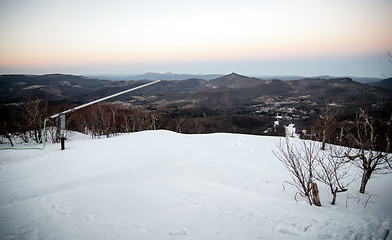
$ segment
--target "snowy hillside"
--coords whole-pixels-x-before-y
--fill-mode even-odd
[[[320,183],[319,188],[323,207],[309,206],[306,199],[294,199],[295,189],[284,181],[290,181],[290,177],[281,163],[275,158],[272,151],[278,138],[230,134],[184,135],[166,131],[147,131],[105,139],[75,138],[67,142],[66,151],[60,151],[58,144],[49,144],[44,150],[0,151],[0,239],[160,239],[207,239],[211,240],[268,239],[392,239],[392,175],[384,175],[370,180],[365,196],[358,194],[359,180],[350,186],[348,192],[338,194],[337,206],[330,205],[331,197],[327,188]]]

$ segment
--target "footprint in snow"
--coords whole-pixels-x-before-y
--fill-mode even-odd
[[[64,216],[68,215],[72,212],[70,210],[62,207],[58,204],[55,204],[51,206],[51,209],[57,213]]]
[[[178,229],[168,232],[169,235],[174,236],[182,236],[187,235],[189,234],[189,230],[185,228],[180,228],[182,229]]]
[[[322,233],[318,235],[318,238],[321,239],[331,239],[334,237],[329,233]]]
[[[87,221],[91,221],[95,219],[95,215],[91,214],[87,214],[83,216],[84,220]]]
[[[149,232],[152,231],[152,228],[146,225],[134,225],[133,227],[141,230],[145,232]]]
[[[17,238],[12,234],[8,233],[7,233],[6,234],[0,235],[1,239],[8,240],[12,240]]]
[[[295,236],[299,236],[300,235],[296,233],[283,226],[278,226],[277,225],[276,230],[279,232],[283,234]]]
[[[117,220],[113,221],[101,222],[98,224],[102,227],[114,227],[118,225],[119,224],[119,220]]]
[[[30,225],[27,225],[17,228],[16,233],[16,235],[9,234],[5,236],[4,236],[6,240],[8,236],[9,239],[38,239],[38,229],[34,226]]]

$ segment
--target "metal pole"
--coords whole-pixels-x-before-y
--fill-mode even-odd
[[[130,89],[105,97],[99,99],[73,108],[67,110],[53,115],[48,117],[54,119],[52,118],[60,117],[60,127],[61,131],[60,134],[61,146],[61,150],[65,150],[65,114],[69,113],[74,111],[91,105],[108,99],[124,94],[129,92],[134,91],[147,86],[157,83],[162,82],[162,80],[159,80],[149,83]]]
[[[162,82],[162,80],[158,80],[156,81],[142,85],[137,87],[120,92],[94,101],[81,105],[71,109],[69,109],[60,113],[50,116],[49,118],[55,118],[63,114],[69,113],[74,111],[91,105],[108,99],[124,94],[129,92],[134,91],[147,86],[157,83]]]
[[[65,148],[65,114],[61,114],[60,117],[60,136],[61,146],[61,150],[64,150]]]

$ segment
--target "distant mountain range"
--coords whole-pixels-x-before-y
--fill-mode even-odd
[[[123,108],[133,108],[140,107],[156,113],[179,124],[185,119],[190,123],[198,125],[195,121],[203,125],[205,132],[234,132],[256,134],[276,134],[272,130],[276,119],[290,123],[295,123],[298,129],[306,129],[326,106],[335,106],[341,108],[341,113],[348,116],[354,116],[359,107],[375,112],[381,117],[389,119],[392,109],[392,103],[391,78],[365,85],[350,78],[334,78],[327,76],[312,78],[303,78],[295,80],[263,79],[232,73],[207,80],[195,77],[183,80],[164,80],[163,82],[105,101]],[[79,105],[128,89],[138,86],[152,80],[100,80],[96,78],[81,76],[58,74],[46,75],[0,75],[0,110],[9,115],[12,108],[17,108],[21,102],[32,100],[36,98],[46,99],[51,107],[75,105]],[[179,77],[174,74],[170,74],[174,78]]]
[[[210,80],[225,76],[222,74],[182,74],[164,73],[160,73],[148,72],[148,73],[132,75],[128,74],[112,74],[90,75],[85,75],[85,76],[98,79],[105,80],[134,80],[132,81],[147,80],[153,81],[158,80],[165,80],[169,81],[174,80],[184,80],[194,78],[206,80]],[[339,78],[350,78],[357,82],[366,83],[382,81],[384,79],[382,78],[354,77],[352,76],[339,76],[322,75],[318,76],[313,76],[309,78],[320,78],[324,79]],[[272,79],[277,79],[285,81],[298,80],[308,78],[310,77],[295,75],[255,75],[251,77],[254,77],[267,80]]]
[[[386,89],[390,91],[392,91],[392,78],[387,78],[389,79],[383,79],[385,80],[375,82],[371,82],[367,83],[368,85],[373,86],[380,87]]]
[[[132,95],[147,96],[155,96],[149,100],[145,100],[145,104],[151,104],[155,105],[162,100],[168,101],[197,102],[209,105],[207,101],[233,106],[240,102],[244,104],[255,104],[256,100],[266,96],[297,97],[306,95],[308,99],[317,102],[337,101],[343,104],[350,102],[364,103],[369,102],[376,102],[381,99],[391,99],[391,78],[367,85],[354,81],[350,78],[334,78],[327,76],[320,78],[306,78],[297,80],[285,81],[275,79],[265,80],[232,73],[209,80],[194,78],[183,80],[171,80],[137,91]],[[117,80],[102,80],[81,76],[58,74],[50,74],[46,75],[0,75],[0,103],[17,102],[28,96],[38,96],[47,98],[51,100],[65,100],[70,103],[81,103],[101,97],[139,85],[150,80],[129,80],[125,81]],[[127,101],[128,96],[118,98],[123,101]],[[177,74],[167,74],[174,78]],[[223,99],[217,100],[217,96],[221,96]]]
[[[152,81],[159,80],[164,80],[168,81],[175,80],[184,80],[188,79],[195,78],[206,80],[209,80],[217,78],[223,76],[223,74],[186,74],[160,73],[146,72],[148,73],[132,75],[128,74],[109,74],[91,75],[87,75],[85,76],[104,80],[131,80],[135,81],[144,80],[148,80]]]

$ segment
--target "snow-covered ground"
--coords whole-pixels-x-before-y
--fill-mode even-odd
[[[44,150],[0,150],[0,239],[175,239],[236,239],[392,239],[392,175],[382,175],[369,181],[366,195],[358,194],[359,179],[349,186],[348,192],[338,194],[337,206],[330,205],[331,197],[327,188],[319,182],[319,188],[323,207],[310,206],[305,199],[294,199],[295,189],[284,181],[291,181],[288,173],[272,152],[278,138],[231,134],[186,135],[165,131],[147,131],[103,139],[93,139],[77,136],[66,142],[66,151],[60,151],[58,144],[48,144]]]

